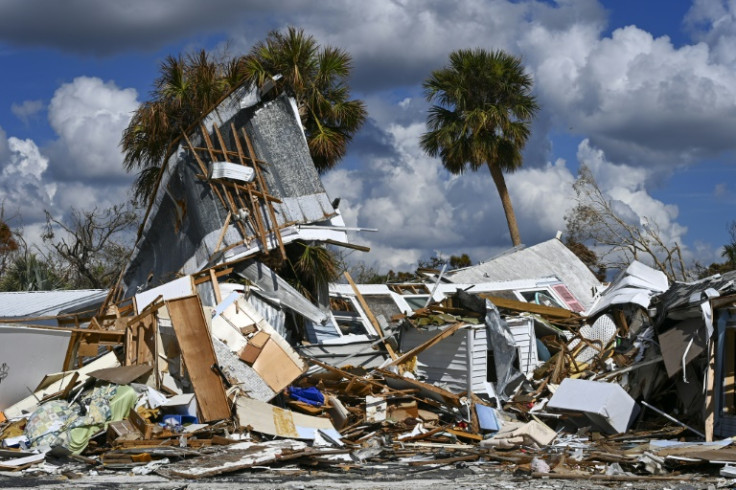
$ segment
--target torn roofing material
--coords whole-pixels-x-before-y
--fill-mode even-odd
[[[32,323],[57,325],[57,319],[52,317],[69,313],[88,311],[92,311],[100,306],[108,294],[107,290],[90,289],[86,290],[33,291],[17,292],[0,292],[0,319],[9,320],[13,319],[28,318],[38,319],[42,317],[49,317],[49,320],[39,320]]]
[[[678,312],[690,309],[698,310],[701,304],[710,298],[733,293],[736,288],[736,271],[731,271],[723,274],[719,274],[689,283],[677,282],[652,301],[657,308],[657,326],[661,327],[668,317],[676,317]]]
[[[342,220],[325,192],[313,162],[292,100],[282,95],[268,102],[252,104],[252,91],[242,87],[230,95],[195,128],[182,136],[179,145],[165,164],[156,193],[145,218],[130,262],[122,280],[123,297],[128,297],[140,288],[158,285],[180,274],[189,274],[223,261],[233,261],[277,249],[283,250],[284,243],[301,238],[297,224],[325,224],[320,236],[325,240],[347,242]],[[252,167],[256,176],[252,183],[234,179],[209,179],[211,165],[220,161]]]
[[[660,271],[651,268],[637,261],[633,261],[625,270],[621,271],[611,284],[600,295],[586,313],[586,316],[592,317],[614,305],[635,304],[648,309],[652,298],[668,289],[669,283],[665,275]]]
[[[456,283],[476,283],[498,281],[506,281],[544,277],[553,274],[563,283],[580,303],[584,310],[589,308],[593,302],[595,290],[601,287],[601,283],[584,263],[558,239],[554,238],[547,241],[491,259],[478,265],[446,273],[446,279]]]

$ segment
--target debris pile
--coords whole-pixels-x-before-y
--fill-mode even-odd
[[[200,478],[264,467],[348,472],[385,464],[430,468],[474,464],[534,477],[599,479],[606,481],[695,478],[704,473],[735,477],[736,450],[730,447],[736,428],[736,272],[691,283],[670,284],[662,274],[636,261],[605,286],[557,239],[513,252],[480,265],[451,273],[427,272],[424,283],[356,285],[348,273],[343,284],[332,284],[307,297],[274,271],[293,245],[318,242],[361,248],[348,242],[339,212],[329,201],[308,155],[293,104],[283,96],[264,102],[258,92],[242,90],[234,94],[183,139],[165,167],[132,258],[117,287],[106,296],[98,292],[9,293],[0,303],[28,311],[3,314],[0,383],[0,471],[61,473],[67,471],[154,473],[173,478]]]

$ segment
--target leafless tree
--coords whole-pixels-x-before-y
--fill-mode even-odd
[[[642,261],[664,272],[670,281],[684,281],[688,278],[679,243],[666,243],[656,222],[643,217],[636,223],[626,220],[617,209],[615,202],[611,200],[602,192],[588,167],[582,164],[578,177],[573,185],[577,198],[577,204],[566,217],[568,239],[575,242],[592,244],[599,252],[599,263],[609,269],[623,269],[634,260]]]
[[[128,205],[115,205],[102,211],[96,208],[90,211],[82,211],[73,209],[68,220],[63,221],[55,218],[46,210],[47,226],[42,240],[56,251],[58,261],[65,275],[65,279],[72,287],[103,289],[111,286],[124,266],[131,250],[132,232],[138,216]]]

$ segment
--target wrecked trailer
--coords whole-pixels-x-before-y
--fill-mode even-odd
[[[52,401],[89,400],[115,415],[95,428],[81,451],[85,459],[64,463],[82,468],[152,472],[171,478],[204,478],[261,467],[356,472],[389,462],[431,468],[461,462],[479,469],[504,469],[533,477],[607,479],[611,481],[683,477],[667,473],[682,468],[683,457],[705,463],[729,460],[729,441],[712,446],[649,439],[682,437],[688,433],[669,426],[647,432],[631,431],[638,407],[617,383],[618,361],[637,355],[633,351],[609,366],[602,362],[612,352],[581,335],[583,325],[596,322],[563,308],[512,299],[505,290],[479,285],[483,297],[466,292],[442,292],[443,300],[401,313],[378,298],[401,294],[381,287],[357,285],[332,289],[342,301],[349,297],[362,322],[386,315],[403,330],[393,357],[388,351],[382,367],[335,366],[298,353],[254,306],[269,296],[254,285],[232,284],[208,270],[138,293],[134,302],[141,309],[102,325],[124,326],[123,365],[100,368],[100,361],[117,357],[112,352],[92,362],[95,370],[74,370],[58,390],[38,392],[35,396],[49,400],[33,407],[22,417],[42,421]],[[452,387],[420,367],[442,357],[431,354],[451,350],[481,329],[493,339],[482,346],[493,348],[497,380],[492,382],[496,396],[473,382],[473,370],[468,370],[467,382]],[[570,353],[561,381],[535,379],[535,373],[553,360],[522,365],[519,353],[528,353],[511,332],[513,322],[544,325],[537,335],[542,343]],[[427,337],[414,339],[414,346],[401,336],[411,328],[428,328]],[[619,303],[600,314],[612,316],[619,331],[621,320],[615,309],[629,306]],[[580,353],[593,348],[586,368],[571,361]],[[34,422],[23,436],[37,439],[44,426]],[[197,291],[214,291],[215,306],[207,306]],[[116,408],[132,403],[134,392],[136,408],[123,415]],[[606,396],[585,397],[592,383]],[[76,452],[81,445],[64,445],[64,435],[57,433],[62,448]],[[629,407],[614,414],[610,409],[623,399]],[[39,456],[29,451],[22,458],[37,458],[28,470],[39,464]],[[626,441],[634,438],[648,441],[635,447]],[[612,375],[611,383],[592,379]],[[454,350],[467,358],[468,348]],[[378,335],[378,347],[387,339]]]
[[[531,477],[627,480],[676,477],[688,464],[732,461],[729,439],[705,446],[696,430],[671,416],[663,423],[658,412],[671,351],[651,341],[657,333],[662,338],[672,326],[661,318],[677,321],[703,317],[707,303],[715,312],[731,307],[728,283],[669,286],[643,264],[634,264],[604,291],[588,269],[556,239],[487,262],[504,265],[504,277],[489,279],[488,270],[481,270],[482,280],[434,277],[426,284],[356,285],[346,273],[347,283],[317,293],[318,301],[309,300],[275,272],[287,246],[297,240],[348,245],[340,216],[329,200],[311,161],[294,103],[282,95],[264,103],[254,91],[240,88],[183,137],[167,163],[140,232],[133,257],[104,313],[92,319],[85,335],[71,334],[62,373],[47,372],[27,397],[7,409],[0,436],[7,452],[0,454],[0,468],[35,471],[56,458],[77,471],[119,470],[195,479],[260,468],[359,472],[395,464],[436,468],[454,464],[501,468]],[[688,327],[683,363],[702,352],[692,336],[700,327]],[[714,316],[728,341],[732,316]],[[709,379],[731,378],[730,360]],[[723,383],[720,397],[730,401],[731,386]],[[726,340],[717,354],[730,359]],[[665,305],[656,313],[649,303]]]

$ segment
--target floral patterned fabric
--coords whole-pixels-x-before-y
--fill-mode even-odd
[[[62,400],[51,401],[38,408],[30,417],[26,426],[25,433],[29,440],[31,447],[50,446],[48,447],[62,446],[77,454],[85,449],[92,435],[105,428],[108,422],[124,419],[137,400],[137,395],[131,387],[108,384],[96,387],[92,392],[82,398],[81,403],[87,409],[83,412],[79,405],[72,405]]]

